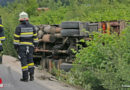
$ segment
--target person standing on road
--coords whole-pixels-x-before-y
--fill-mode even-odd
[[[2,50],[3,52],[2,42],[5,41],[4,30],[3,28],[1,16],[0,17],[0,64],[2,64]]]
[[[25,12],[21,12],[19,15],[19,19],[20,23],[16,28],[16,30],[14,36],[14,46],[18,54],[18,58],[19,58],[21,62],[22,72],[22,79],[21,77],[20,81],[28,82],[28,79],[30,75],[30,81],[33,81],[34,79],[34,68],[33,55],[34,47],[37,47],[38,42],[37,33],[34,26],[29,23],[29,18],[27,13]]]

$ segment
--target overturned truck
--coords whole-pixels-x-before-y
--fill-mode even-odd
[[[77,51],[81,48],[77,45],[79,44],[82,44],[85,48],[86,46],[87,45],[79,41],[82,39],[87,40],[89,40],[88,41],[92,39],[89,37],[93,35],[90,33],[95,32],[105,33],[112,34],[110,33],[117,32],[119,35],[120,33],[120,31],[124,29],[126,24],[125,25],[125,21],[118,21],[102,22],[98,22],[94,23],[90,22],[82,22],[76,21],[78,22],[63,22],[59,25],[42,25],[36,26],[36,28],[38,33],[39,43],[37,52],[34,53],[34,57],[35,63],[39,58],[39,63],[43,68],[47,68],[51,73],[51,71],[55,63],[55,67],[59,69],[64,69],[65,67],[67,72],[72,65],[70,64],[74,61],[75,55],[74,51]]]

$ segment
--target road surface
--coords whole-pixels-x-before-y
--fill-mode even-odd
[[[18,73],[12,70],[11,68],[0,64],[0,78],[2,78],[4,86],[3,88],[0,88],[0,90],[49,90],[49,89],[45,87],[40,85],[34,81],[32,82],[33,81],[25,82],[21,82],[19,81],[21,77],[22,76]]]

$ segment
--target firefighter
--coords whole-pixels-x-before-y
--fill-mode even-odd
[[[5,40],[4,31],[2,23],[1,15],[0,17],[0,64],[2,64],[2,50],[3,52],[2,42]]]
[[[29,18],[27,13],[25,12],[21,12],[19,15],[20,26],[19,24],[16,28],[16,30],[14,36],[14,46],[18,54],[18,58],[19,58],[21,62],[22,72],[22,79],[21,77],[20,81],[27,82],[28,82],[28,79],[30,75],[30,81],[33,81],[34,79],[34,67],[33,56],[33,52],[35,48],[33,47],[37,47],[38,40],[37,35],[37,33],[34,27],[34,26],[29,23]]]

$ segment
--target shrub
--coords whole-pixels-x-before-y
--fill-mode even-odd
[[[74,66],[71,72],[72,73],[69,79],[70,81],[71,79],[71,83],[82,86],[86,89],[88,90],[88,88],[94,90],[116,90],[122,88],[122,85],[130,85],[130,76],[129,78],[130,73],[129,69],[130,69],[130,31],[130,27],[129,27],[119,36],[115,34],[111,35],[96,33],[94,33],[94,37],[92,41],[87,42],[85,43],[89,46],[88,47],[81,49],[76,55],[76,60],[73,65]]]

